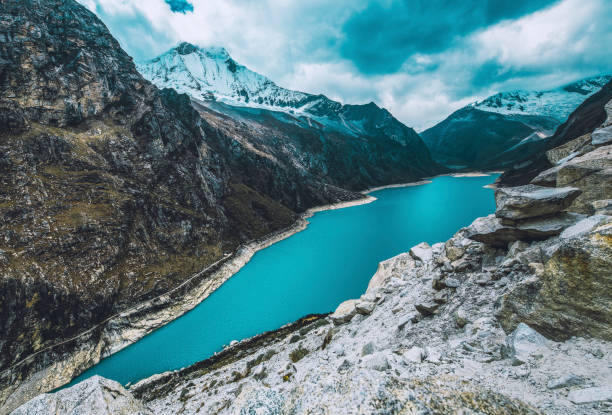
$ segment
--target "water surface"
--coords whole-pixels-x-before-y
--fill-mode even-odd
[[[426,241],[431,244],[447,240],[460,228],[469,224],[476,218],[493,212],[495,208],[493,191],[482,187],[493,182],[496,176],[480,177],[440,177],[425,185],[381,190],[372,193],[378,200],[369,204],[336,210],[320,212],[313,216],[307,229],[256,253],[250,262],[193,310],[117,353],[105,359],[74,380],[71,384],[96,374],[124,383],[137,381],[154,374],[187,366],[211,356],[233,340],[240,340],[270,330],[278,328],[307,314],[333,311],[339,303],[347,299],[359,297],[365,290],[379,262],[406,251],[421,241]]]

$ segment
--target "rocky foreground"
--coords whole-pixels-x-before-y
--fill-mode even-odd
[[[139,414],[194,413],[263,414],[302,413],[511,414],[603,414],[612,412],[612,203],[610,187],[612,168],[612,116],[598,129],[546,154],[555,167],[540,173],[532,184],[496,190],[497,211],[461,230],[447,242],[430,246],[423,242],[405,253],[381,263],[366,292],[359,299],[344,301],[332,315],[308,317],[280,329],[234,344],[211,358],[183,370],[156,375],[126,389],[98,376],[55,394],[41,395],[16,410],[14,414],[111,413]]]

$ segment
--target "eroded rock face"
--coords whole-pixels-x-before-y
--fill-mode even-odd
[[[499,218],[511,220],[518,220],[550,215],[560,212],[566,209],[581,192],[579,188],[567,187],[551,188],[532,185],[497,189],[495,194],[497,207],[495,215]]]
[[[498,247],[504,247],[513,242],[518,241],[527,241],[542,240],[560,234],[567,228],[575,224],[585,216],[577,214],[564,213],[556,216],[533,218],[517,221],[511,224],[504,224],[504,221],[493,214],[486,217],[476,219],[466,230],[467,237],[476,241],[482,242],[488,245]]]
[[[553,248],[553,254],[545,264],[543,274],[538,278],[526,280],[509,292],[503,297],[501,310],[499,315],[500,321],[506,330],[511,330],[522,321],[554,339],[567,339],[574,335],[587,335],[608,340],[612,340],[612,275],[610,271],[610,258],[612,258],[612,220],[609,216],[606,221],[586,234],[577,233],[575,237],[570,235]]]
[[[593,213],[591,202],[595,200],[606,199],[610,194],[612,187],[612,145],[606,145],[592,150],[548,170],[543,172],[533,180],[539,182],[547,181],[557,186],[575,186],[580,188],[583,192],[572,203],[570,210],[582,213]]]

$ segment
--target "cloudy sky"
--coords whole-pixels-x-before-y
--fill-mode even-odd
[[[499,91],[518,88],[531,89],[551,88],[582,77],[612,72],[612,0],[307,0],[78,0],[100,16],[125,49],[137,60],[152,58],[183,40],[203,46],[225,46],[236,61],[270,78],[282,86],[312,93],[321,93],[345,103],[365,103],[372,101],[390,110],[397,118],[418,130],[431,126],[465,104]]]

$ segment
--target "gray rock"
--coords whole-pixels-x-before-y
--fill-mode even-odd
[[[507,257],[510,258],[514,257],[518,254],[526,250],[529,246],[529,244],[523,241],[516,241],[509,246]]]
[[[520,323],[517,327],[507,338],[506,346],[507,348],[505,352],[513,361],[513,365],[519,365],[524,363],[532,356],[545,352],[548,348],[549,341],[543,336],[524,323]]]
[[[146,407],[117,382],[98,376],[94,376],[71,387],[52,394],[44,394],[36,397],[13,411],[11,415],[46,415],[79,414],[138,415],[153,414]]]
[[[463,309],[459,309],[455,311],[454,315],[455,323],[456,323],[458,327],[462,328],[469,323],[469,321],[467,313]]]
[[[433,257],[433,253],[432,249],[428,243],[423,242],[415,246],[410,249],[410,255],[415,259],[420,261],[425,262],[431,261]]]
[[[367,315],[371,314],[374,309],[376,305],[376,303],[375,302],[365,301],[360,301],[356,303],[355,308],[358,314]]]
[[[458,279],[450,277],[448,279],[447,277],[444,281],[445,286],[449,288],[457,288],[459,287],[461,283]]]
[[[591,139],[591,134],[585,134],[581,136],[566,143],[562,145],[546,151],[546,156],[552,165],[556,165],[560,164],[569,159],[575,154],[579,154],[584,147],[590,145]]]
[[[563,239],[568,239],[573,238],[580,237],[589,233],[597,226],[609,220],[610,220],[610,216],[598,214],[599,215],[594,215],[581,220],[572,226],[565,229],[559,236]]]
[[[261,380],[267,377],[266,369],[264,365],[262,363],[253,370],[253,378],[257,380]]]
[[[461,246],[457,244],[455,240],[451,239],[445,243],[445,247],[446,255],[450,261],[454,261],[462,257],[465,253],[465,249]]]
[[[612,401],[612,386],[608,385],[603,387],[595,387],[576,390],[571,391],[568,396],[568,399],[572,402],[576,404],[582,404],[605,401]]]
[[[371,342],[367,342],[362,348],[362,350],[361,355],[364,356],[370,355],[374,353],[375,349],[375,347],[373,343]]]
[[[575,224],[586,217],[584,215],[573,213],[567,213],[565,212],[552,217],[548,217],[528,219],[515,222],[515,226],[521,235],[521,239],[528,240],[536,240],[548,238],[548,237],[558,235],[565,229]]]
[[[495,193],[497,208],[495,215],[500,218],[514,220],[532,218],[554,214],[562,211],[569,207],[573,201],[582,193],[580,189],[571,187],[553,188],[538,186],[530,184],[529,185],[507,188],[498,188]]]
[[[426,354],[425,350],[419,347],[413,347],[411,348],[405,352],[403,354],[404,361],[408,362],[417,363],[421,363],[426,356]]]
[[[370,369],[380,371],[384,371],[390,368],[388,360],[384,353],[381,352],[365,357],[364,359],[364,366]]]
[[[337,368],[338,373],[344,373],[348,371],[352,365],[351,364],[347,359],[344,359],[342,363],[339,365],[338,370]]]
[[[581,385],[584,383],[584,379],[571,373],[563,377],[550,380],[547,384],[547,389],[556,389],[568,387]]]
[[[415,304],[415,306],[416,310],[424,316],[428,316],[434,314],[435,311],[439,308],[439,304],[433,301],[425,301]]]
[[[444,304],[448,302],[449,294],[450,294],[450,290],[446,289],[436,293],[433,298],[436,303],[440,304]]]
[[[612,199],[605,199],[601,200],[597,200],[592,202],[591,205],[593,208],[596,214],[612,215]]]
[[[569,210],[575,212],[591,214],[593,211],[591,203],[596,200],[606,199],[610,198],[610,185],[612,178],[612,145],[606,145],[595,149],[572,159],[556,167],[554,175],[555,186],[571,186],[580,188],[582,192],[572,203]]]
[[[563,165],[556,165],[549,169],[545,170],[538,174],[535,178],[531,180],[531,184],[548,187],[555,187],[557,182],[557,177],[559,172],[563,167]]]
[[[612,142],[612,125],[604,128],[599,128],[592,132],[591,136],[593,145],[598,146],[598,145],[611,144]]]
[[[347,300],[340,304],[334,312],[330,317],[335,325],[346,323],[350,321],[357,313],[356,305],[359,300]]]
[[[530,241],[546,239],[552,236],[558,235],[565,229],[573,225],[580,220],[584,218],[584,216],[572,213],[564,213],[556,216],[528,219],[515,222],[511,224],[504,224],[502,220],[494,215],[489,216],[476,219],[466,230],[469,238],[486,244],[495,247],[504,247],[511,243],[519,240]]]
[[[437,275],[433,277],[432,282],[432,288],[436,290],[441,290],[445,288],[446,288],[444,277],[440,276],[441,275]]]
[[[471,268],[473,264],[467,259],[467,258],[464,257],[452,262],[451,265],[455,273],[462,273],[466,271]]]
[[[436,364],[440,364],[442,356],[439,350],[431,348],[427,348],[426,352],[425,353],[426,355],[425,360],[430,363]]]
[[[612,258],[612,245],[609,241],[612,235],[612,217],[608,219],[585,235],[566,239],[559,238],[547,247],[543,247],[544,256],[548,257],[539,276],[525,276],[502,297],[497,317],[506,331],[511,331],[521,322],[526,323],[555,340],[566,340],[573,336],[588,336],[608,340],[612,339],[612,328],[609,323],[612,318],[612,310],[610,306],[612,299],[612,274],[610,270],[610,258]]]

